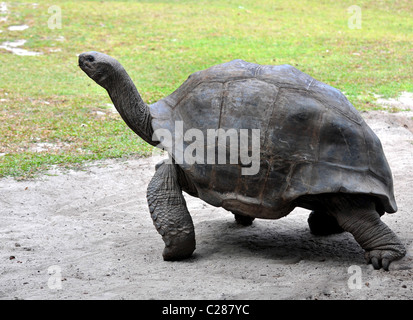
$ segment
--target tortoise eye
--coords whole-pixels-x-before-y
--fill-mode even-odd
[[[86,61],[93,62],[95,61],[95,58],[93,56],[89,55],[89,57],[88,55],[86,59],[88,60]]]

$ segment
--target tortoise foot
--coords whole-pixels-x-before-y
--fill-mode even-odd
[[[177,261],[189,258],[191,256],[195,249],[195,237],[193,236],[187,237],[189,238],[183,240],[178,243],[172,243],[168,245],[165,246],[163,253],[163,257],[164,261]]]
[[[365,256],[367,263],[371,263],[376,270],[383,268],[384,270],[388,271],[391,264],[393,270],[398,264],[400,270],[400,263],[407,262],[408,258],[401,260],[405,255],[406,251],[403,245],[393,245],[391,249],[375,249],[370,251],[366,251]],[[395,265],[393,268],[393,261],[395,261]]]

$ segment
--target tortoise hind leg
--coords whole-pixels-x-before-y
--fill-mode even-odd
[[[235,219],[237,223],[243,226],[248,226],[252,225],[253,222],[255,218],[239,214],[235,212],[231,212],[234,214]]]
[[[163,255],[164,260],[179,260],[187,258],[192,255],[195,248],[195,234],[192,219],[188,211],[178,180],[176,169],[174,164],[159,163],[157,166],[155,174],[149,184],[147,191],[147,199],[152,219],[157,231],[160,233],[165,244]]]
[[[390,228],[380,219],[380,215],[376,210],[376,206],[373,200],[369,197],[358,195],[337,195],[326,196],[325,203],[328,212],[336,218],[339,225],[346,231],[350,232],[365,251],[365,256],[368,263],[372,263],[374,268],[378,269],[382,268],[388,270],[390,263],[404,257],[406,253],[406,249]]]
[[[343,228],[341,228],[336,219],[332,216],[322,211],[316,210],[311,212],[307,221],[312,234],[317,235],[324,236],[344,232]]]

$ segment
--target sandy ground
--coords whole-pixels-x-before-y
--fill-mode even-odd
[[[306,221],[309,211],[297,209],[281,220],[255,220],[251,227],[239,227],[231,214],[220,208],[214,208],[195,198],[186,197],[195,225],[197,240],[197,250],[192,259],[180,262],[163,262],[161,255],[163,243],[152,223],[145,199],[146,188],[153,173],[156,159],[115,160],[93,163],[81,171],[64,171],[53,170],[33,181],[16,181],[9,178],[0,180],[0,299],[409,299],[413,298],[413,270],[377,271],[364,263],[363,252],[349,233],[325,237],[317,237],[310,234]],[[382,112],[363,113],[369,124],[381,139],[394,176],[395,191],[399,212],[382,217],[412,252],[413,198],[413,112],[390,113]]]

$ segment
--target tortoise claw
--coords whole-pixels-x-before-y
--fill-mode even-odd
[[[377,257],[372,257],[371,260],[372,261],[370,261],[374,268],[375,269],[377,270],[381,268],[381,263]]]
[[[402,252],[391,250],[371,250],[373,251],[368,251],[365,256],[367,261],[367,263],[371,263],[373,265],[374,269],[378,270],[382,268],[386,271],[389,271],[389,267],[392,261],[398,260],[402,258],[404,256],[404,252],[402,250]]]

